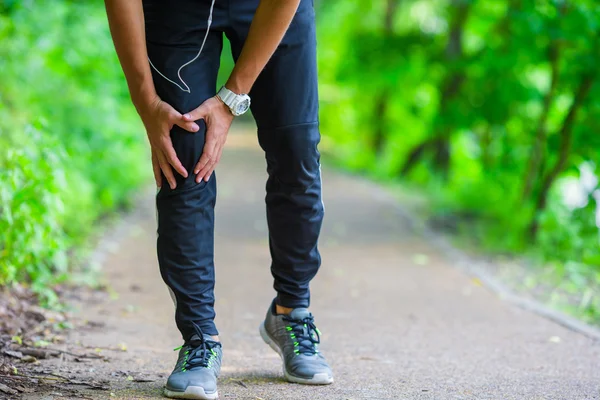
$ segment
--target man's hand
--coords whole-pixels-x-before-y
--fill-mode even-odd
[[[174,125],[176,125],[192,133],[199,131],[199,126],[194,122],[184,120],[183,116],[171,106],[156,96],[153,101],[148,102],[146,106],[138,109],[141,118],[145,126],[150,144],[152,149],[152,160],[154,175],[157,187],[161,187],[162,183],[161,172],[164,174],[171,189],[176,189],[176,182],[172,167],[186,179],[188,175],[187,171],[178,158],[172,143],[170,132]]]
[[[234,117],[226,105],[215,96],[202,103],[198,108],[183,116],[183,120],[190,124],[199,119],[204,119],[206,126],[206,133],[204,149],[199,161],[194,169],[196,175],[196,182],[199,183],[203,180],[208,181],[221,157],[226,140],[227,134]]]
[[[221,101],[214,97],[206,101],[199,107],[184,117],[169,105],[161,101],[156,93],[149,64],[146,48],[143,7],[142,0],[105,0],[106,8],[111,32],[117,53],[126,78],[132,99],[145,125],[152,149],[152,158],[155,178],[157,186],[161,186],[161,169],[172,189],[177,187],[172,168],[187,179],[187,172],[177,157],[170,136],[170,130],[175,124],[191,132],[196,132],[200,129],[194,121],[202,118],[206,121],[207,129],[204,151],[194,171],[198,183],[202,180],[208,181],[220,157],[233,116],[228,109]],[[236,93],[249,93],[250,89],[281,41],[298,7],[300,0],[261,0],[254,16],[247,38],[230,77],[225,86]]]

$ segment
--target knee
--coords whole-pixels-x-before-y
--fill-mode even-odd
[[[318,150],[318,144],[320,140],[320,136],[317,123],[311,123],[273,129],[268,132],[261,132],[261,144],[265,150],[270,178],[275,178],[279,184],[293,191],[303,191],[320,182],[320,154]]]

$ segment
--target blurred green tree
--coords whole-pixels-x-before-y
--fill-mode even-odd
[[[600,3],[592,0],[510,0],[502,3],[479,0],[388,0],[379,2],[334,0],[319,3],[320,64],[323,102],[321,121],[328,146],[347,167],[389,178],[399,177],[432,190],[435,194],[439,213],[451,213],[454,221],[496,249],[518,251],[530,249],[532,244],[546,260],[574,263],[589,276],[595,276],[600,267],[594,186],[587,191],[587,206],[567,207],[563,181],[577,179],[582,166],[592,167],[594,174],[598,173],[600,107],[597,100],[600,93],[598,79]],[[600,302],[600,294],[595,294],[596,307]],[[561,252],[554,251],[559,241]]]

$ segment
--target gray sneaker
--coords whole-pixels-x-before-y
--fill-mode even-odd
[[[288,381],[303,384],[324,385],[333,383],[333,375],[331,369],[319,351],[320,333],[315,325],[313,315],[305,308],[296,308],[288,315],[276,315],[274,302],[266,316],[265,320],[260,326],[260,333],[264,341],[282,357],[284,376]]]
[[[221,344],[213,340],[210,336],[202,334],[200,329],[196,327],[197,333],[188,342],[174,350],[179,350],[178,360],[172,373],[168,379],[164,392],[165,396],[171,398],[197,399],[206,400],[213,400],[218,398],[217,383],[217,378],[220,372],[222,353]]]

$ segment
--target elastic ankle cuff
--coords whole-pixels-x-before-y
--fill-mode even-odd
[[[272,312],[275,312],[275,304],[279,305],[279,306],[293,309],[300,308],[308,308],[310,303],[309,299],[302,299],[294,298],[284,295],[278,294],[273,303],[272,308]]]

